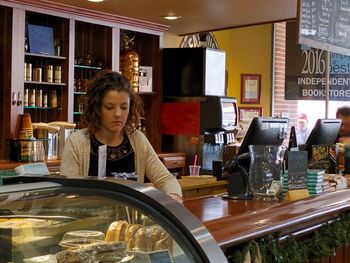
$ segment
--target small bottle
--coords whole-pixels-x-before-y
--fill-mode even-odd
[[[54,82],[57,83],[61,83],[61,71],[62,73],[61,68],[61,66],[55,66],[54,69]]]
[[[42,104],[44,108],[47,108],[48,106],[48,94],[46,93],[44,93],[43,98],[43,104]]]
[[[25,81],[32,81],[32,64],[30,63],[25,63]]]
[[[36,94],[36,104],[35,102],[36,107],[42,107],[42,90],[40,89]]]
[[[61,48],[60,39],[55,39],[54,42],[54,46],[55,56],[61,56]]]
[[[52,108],[57,108],[57,95],[56,90],[52,90],[50,93],[50,98],[51,96],[50,100],[50,104]]]
[[[29,99],[29,106],[34,107],[35,107],[35,89],[31,90],[31,93]]]
[[[28,106],[28,102],[29,90],[27,89],[25,89],[24,96],[24,107],[27,107]]]

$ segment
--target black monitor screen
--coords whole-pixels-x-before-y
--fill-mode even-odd
[[[286,137],[287,136],[288,122],[289,122],[287,118],[269,118],[255,117],[252,121],[243,140],[239,149],[238,154],[241,154],[249,152],[248,145],[281,145]]]
[[[339,133],[339,131],[341,127],[341,120],[337,119],[318,119],[307,140],[304,147],[301,148],[307,151],[308,151],[308,154],[309,160],[312,156],[312,145],[331,145],[335,143]]]

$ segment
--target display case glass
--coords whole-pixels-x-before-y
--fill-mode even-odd
[[[153,263],[159,262],[227,262],[223,253],[204,226],[188,211],[182,206],[163,193],[150,186],[146,186],[126,180],[114,180],[72,179],[52,177],[15,177],[4,179],[4,185],[0,189],[0,241],[1,245],[0,256],[4,262],[145,262]]]

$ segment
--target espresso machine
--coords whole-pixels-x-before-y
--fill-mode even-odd
[[[177,98],[170,102],[166,102],[162,104],[161,121],[162,143],[162,150],[166,152],[173,151],[186,153],[187,164],[192,164],[194,156],[197,155],[198,159],[197,165],[201,165],[201,174],[211,174],[213,161],[222,160],[224,165],[229,160],[231,160],[236,153],[233,145],[235,141],[234,130],[238,122],[237,105],[237,101],[234,97],[216,96],[204,96],[202,97],[187,97]]]

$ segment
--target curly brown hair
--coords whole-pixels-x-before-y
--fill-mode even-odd
[[[130,108],[128,118],[125,127],[125,131],[131,133],[135,130],[140,121],[140,117],[143,113],[142,101],[133,91],[131,87],[128,79],[123,76],[119,73],[111,71],[102,71],[90,84],[87,93],[85,97],[84,105],[85,111],[81,118],[83,125],[87,127],[89,134],[93,134],[98,131],[101,124],[101,115],[102,101],[106,93],[112,90],[117,91],[124,91],[129,94],[130,102]]]

